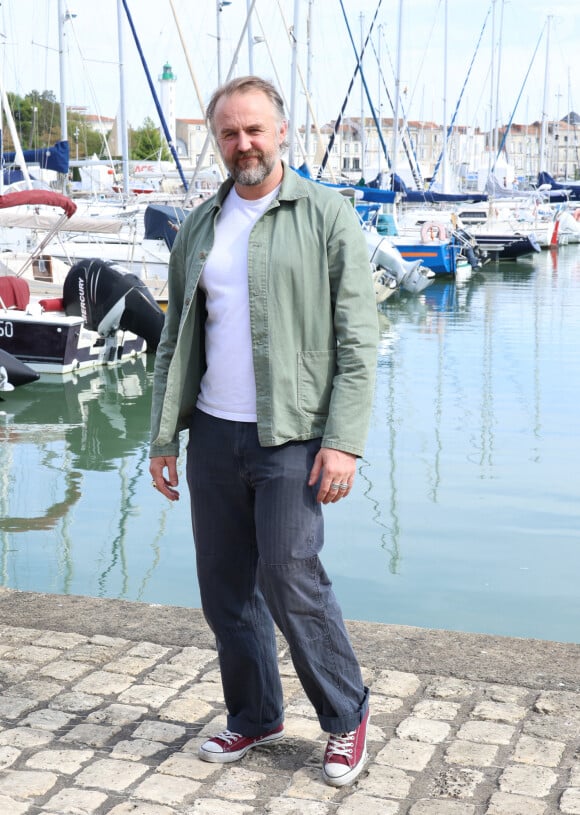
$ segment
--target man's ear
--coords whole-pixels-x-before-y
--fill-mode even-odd
[[[286,138],[288,130],[288,122],[284,119],[280,125],[279,138],[279,146],[282,146]]]

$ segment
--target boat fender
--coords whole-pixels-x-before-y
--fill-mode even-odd
[[[430,221],[423,224],[421,228],[421,241],[424,243],[430,243],[435,241],[436,239],[443,240],[447,239],[446,227],[441,223]]]
[[[576,221],[580,221],[580,208],[574,209],[573,216]]]

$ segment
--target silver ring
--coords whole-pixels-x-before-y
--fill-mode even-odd
[[[342,486],[338,483],[331,483],[330,488],[333,490],[337,490]]]
[[[345,490],[349,488],[349,484],[347,483],[340,483],[339,486],[339,488]]]

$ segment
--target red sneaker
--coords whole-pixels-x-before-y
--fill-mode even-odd
[[[217,763],[225,763],[234,762],[242,758],[248,751],[254,747],[280,740],[284,737],[284,727],[282,723],[278,728],[256,737],[247,737],[227,729],[206,741],[200,747],[198,752],[199,758],[205,761]]]
[[[327,784],[337,787],[351,784],[358,776],[364,767],[368,757],[366,749],[366,732],[369,714],[367,709],[364,719],[354,731],[342,734],[331,734],[328,740],[323,763],[323,777]]]

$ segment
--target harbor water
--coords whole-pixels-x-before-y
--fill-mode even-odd
[[[580,246],[570,245],[510,264],[489,264],[464,284],[439,279],[419,296],[396,294],[379,307],[380,333],[376,392],[367,451],[359,463],[355,487],[349,499],[326,509],[326,542],[323,559],[348,619],[580,643],[580,480],[576,469],[580,456]],[[184,468],[180,460],[182,500],[171,505],[152,489],[147,466],[152,358],[66,378],[49,377],[6,394],[0,405],[0,586],[28,591],[116,598],[171,605],[199,607]]]

